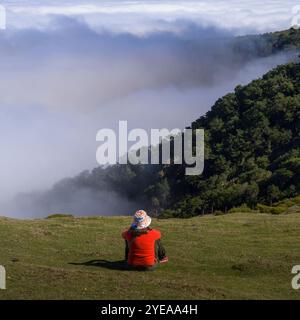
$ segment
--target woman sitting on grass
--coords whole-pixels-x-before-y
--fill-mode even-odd
[[[135,213],[134,217],[134,221],[129,230],[123,232],[122,236],[125,240],[125,258],[130,268],[141,270],[153,270],[158,263],[164,263],[168,261],[165,250],[160,240],[161,234],[158,230],[152,229],[149,227],[151,223],[151,219],[144,210],[140,210]]]

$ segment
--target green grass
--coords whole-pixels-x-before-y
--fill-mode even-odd
[[[123,242],[119,234],[132,222],[130,217],[67,218],[36,220],[17,220],[0,218],[0,263],[6,267],[7,275],[7,290],[0,290],[0,299],[272,299],[300,299],[300,291],[291,289],[291,270],[293,266],[300,263],[300,213],[277,215],[246,213],[234,213],[226,215],[198,217],[182,220],[178,219],[160,220],[153,219],[153,225],[162,231],[164,243],[169,257],[169,264],[161,265],[155,272],[144,272],[113,270],[97,266],[91,266],[82,264],[76,265],[69,263],[81,263],[97,259],[114,261],[123,259]]]

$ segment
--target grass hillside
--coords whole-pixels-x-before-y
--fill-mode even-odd
[[[0,299],[272,299],[300,299],[300,291],[291,289],[291,270],[293,266],[300,263],[300,212],[294,212],[290,214],[278,215],[247,213],[235,213],[218,216],[208,216],[185,219],[153,220],[153,227],[157,227],[162,231],[170,262],[153,272],[124,271],[111,269],[101,260],[115,261],[123,259],[123,242],[119,235],[131,222],[131,217],[103,217],[81,218],[62,217],[40,220],[16,220],[0,217],[0,263],[6,267],[7,275],[7,290],[0,290]]]

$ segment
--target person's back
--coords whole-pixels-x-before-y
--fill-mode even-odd
[[[129,230],[123,232],[122,235],[126,242],[125,258],[129,266],[150,268],[154,266],[159,262],[167,262],[168,260],[166,256],[165,251],[160,240],[161,234],[158,230],[152,229],[149,226],[151,222],[151,219],[144,210],[140,210],[135,213],[134,218],[134,222],[131,226]]]
[[[129,248],[128,258],[127,261],[129,265],[140,266],[153,266],[157,261],[155,253],[155,241],[160,239],[161,235],[159,231],[152,229],[148,228],[140,231],[138,230],[128,230],[123,233],[123,238],[127,241]]]

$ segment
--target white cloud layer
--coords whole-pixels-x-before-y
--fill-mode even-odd
[[[72,16],[85,21],[92,28],[99,30],[105,29],[114,32],[127,32],[140,35],[160,31],[167,31],[179,33],[185,29],[187,23],[192,23],[201,26],[214,26],[241,34],[249,32],[263,32],[289,28],[293,17],[292,8],[299,3],[294,0],[216,0],[212,1],[180,0],[159,0],[153,1],[149,0],[131,1],[126,0],[98,1],[93,0],[89,1],[76,0],[70,1],[20,1],[3,1],[8,13],[8,26],[12,28],[25,28],[29,27],[44,28],[51,28],[51,16],[56,15]]]

